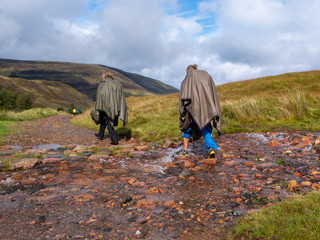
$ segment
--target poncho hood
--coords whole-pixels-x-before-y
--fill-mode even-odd
[[[98,111],[104,111],[112,123],[116,119],[114,118],[120,117],[120,120],[123,121],[124,126],[128,121],[128,117],[127,106],[122,87],[121,83],[111,78],[102,79],[100,85],[98,86],[97,93],[96,101],[93,109],[91,112],[91,116],[95,122],[99,121],[99,116]]]
[[[213,124],[215,128],[219,131],[221,131],[221,114],[220,105],[216,88],[215,84],[211,76],[207,72],[202,70],[190,69],[187,74],[181,85],[179,99],[180,124],[180,128],[182,131],[186,130],[192,121],[194,121],[200,131],[208,124],[213,120]]]

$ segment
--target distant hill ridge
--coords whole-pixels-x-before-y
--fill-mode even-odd
[[[159,94],[160,95],[168,94],[178,92],[178,89],[154,79],[137,74],[126,72],[122,70],[102,65],[64,62],[46,61],[31,61],[4,59],[0,59],[0,76],[3,76],[0,88],[7,88],[23,92],[30,92],[35,94],[36,85],[40,84],[42,87],[36,95],[49,94],[44,89],[47,82],[52,82],[51,87],[52,89],[55,84],[55,87],[61,89],[57,92],[68,94],[70,89],[63,85],[67,85],[74,89],[80,93],[87,96],[78,95],[78,98],[83,98],[90,102],[95,101],[96,91],[101,79],[101,75],[103,71],[108,70],[113,73],[115,79],[122,83],[126,96],[139,96]],[[30,86],[30,84],[21,84],[31,80],[33,81],[32,87],[33,89],[28,89],[21,85]],[[56,95],[53,102],[60,102]],[[37,99],[37,106],[46,105],[40,103]],[[73,102],[84,102],[76,98]],[[77,95],[72,92],[72,96]],[[9,84],[11,79],[13,83]],[[20,79],[20,85],[19,83],[18,79]],[[50,98],[49,96],[48,103]]]

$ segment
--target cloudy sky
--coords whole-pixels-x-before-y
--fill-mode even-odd
[[[154,78],[179,88],[184,77],[187,65],[197,63],[200,69],[207,70],[213,77],[217,85],[230,82],[290,72],[320,69],[320,0],[314,0],[169,0],[0,0],[0,58],[27,60],[42,60],[102,64]]]

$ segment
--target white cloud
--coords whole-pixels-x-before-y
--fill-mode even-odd
[[[217,84],[294,71],[303,71],[320,68],[320,47],[318,43],[320,36],[320,16],[318,12],[320,1],[310,0],[306,3],[299,0],[241,0],[201,0],[191,11],[182,9],[178,0],[48,0],[32,0],[24,1],[0,0],[0,58],[70,61],[103,64],[149,76],[178,87],[183,79],[187,65],[197,63],[201,69],[207,70],[214,78]]]

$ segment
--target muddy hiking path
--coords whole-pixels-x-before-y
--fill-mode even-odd
[[[224,134],[214,139],[219,147],[217,153],[216,159],[206,159],[206,150],[202,140],[190,144],[190,156],[182,157],[177,154],[183,148],[178,144],[168,141],[161,146],[136,140],[121,140],[117,146],[110,145],[110,139],[98,140],[94,135],[94,131],[68,124],[71,116],[58,115],[43,119],[19,123],[17,133],[1,138],[0,155],[4,163],[10,160],[9,171],[3,171],[9,166],[2,163],[0,175],[0,239],[228,239],[227,233],[238,219],[264,206],[269,206],[295,192],[305,192],[320,188],[319,149],[312,147],[320,144],[320,132],[292,132],[244,133]]]

